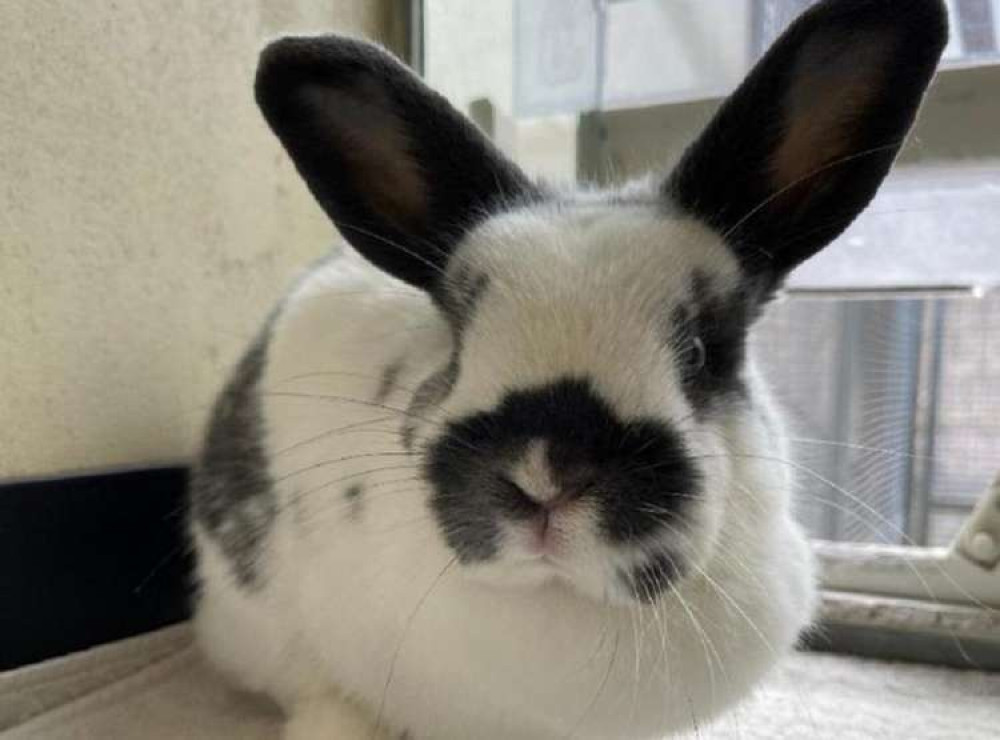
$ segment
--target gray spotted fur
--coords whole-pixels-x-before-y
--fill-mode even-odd
[[[357,483],[346,488],[343,495],[349,506],[348,517],[354,521],[359,521],[362,515],[364,502],[363,501],[364,485]]]
[[[214,407],[201,454],[193,473],[190,498],[192,518],[217,544],[229,562],[237,582],[246,589],[259,587],[261,576],[258,565],[262,546],[270,531],[277,513],[277,504],[264,447],[263,428],[258,387],[266,363],[270,322],[241,360]]]

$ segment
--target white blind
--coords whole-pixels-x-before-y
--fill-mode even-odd
[[[792,288],[828,290],[961,287],[987,290],[1000,285],[1000,162],[986,165],[943,167],[899,167],[889,178],[869,208],[833,245],[801,266],[791,277],[789,283]]]
[[[518,116],[614,109],[717,96],[731,89],[785,26],[813,0],[514,0],[514,112]],[[1000,34],[1000,0],[948,0],[952,37],[944,56],[946,63],[971,64],[997,62]]]

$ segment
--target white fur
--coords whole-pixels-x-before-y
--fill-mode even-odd
[[[441,420],[493,406],[505,391],[584,372],[622,416],[650,415],[677,422],[702,463],[707,489],[694,525],[681,546],[693,569],[653,607],[614,597],[608,583],[616,555],[590,535],[585,522],[570,523],[572,561],[561,574],[524,558],[514,532],[500,561],[470,569],[455,563],[427,506],[428,489],[399,440],[400,413],[372,405],[383,367],[403,359],[397,388],[383,404],[403,411],[415,386],[444,365],[452,348],[449,327],[424,294],[386,276],[349,252],[313,271],[287,300],[275,325],[262,385],[267,443],[281,510],[261,557],[262,587],[253,593],[237,587],[214,543],[195,526],[202,589],[197,621],[202,644],[212,659],[244,686],[275,696],[292,715],[289,737],[372,738],[375,726],[417,738],[653,738],[704,723],[745,695],[790,646],[811,615],[813,595],[811,554],[789,511],[790,484],[780,420],[751,365],[752,402],[702,424],[693,420],[661,331],[672,303],[682,299],[695,268],[728,285],[739,279],[737,266],[717,235],[692,221],[667,219],[646,209],[595,205],[558,211],[545,208],[494,218],[467,237],[451,267],[469,263],[490,275],[490,285],[465,333],[461,374],[451,396],[418,425],[418,441],[430,439]],[[365,483],[364,495],[353,505],[342,494],[350,483]],[[529,459],[517,475],[545,477]]]

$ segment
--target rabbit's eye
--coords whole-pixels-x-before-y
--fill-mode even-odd
[[[690,356],[689,362],[693,372],[700,372],[705,366],[707,362],[707,353],[705,345],[699,336],[691,339],[691,345],[689,350]]]

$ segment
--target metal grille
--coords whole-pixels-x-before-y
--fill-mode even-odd
[[[979,298],[856,300],[789,298],[773,306],[755,332],[754,343],[770,383],[792,419],[793,457],[800,467],[798,514],[814,536],[841,541],[931,545],[947,545],[1000,465],[1000,294]]]
[[[931,525],[932,542],[947,541],[955,534],[962,520],[985,488],[986,483],[1000,468],[1000,295],[981,300],[951,301],[944,306],[941,346],[941,365],[933,459],[931,507],[939,513]]]

